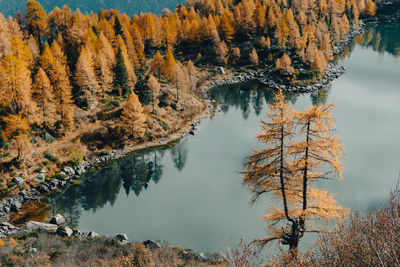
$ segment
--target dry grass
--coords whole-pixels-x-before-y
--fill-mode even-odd
[[[121,245],[113,239],[103,237],[90,239],[86,238],[81,239],[76,237],[67,239],[58,237],[53,234],[32,232],[34,233],[18,238],[16,247],[5,246],[0,248],[0,266],[80,266],[84,267],[88,266],[136,266],[140,267],[179,266],[226,266],[222,260],[201,261],[194,259],[183,259],[180,255],[180,249],[164,244],[160,249],[150,250],[141,243],[137,243],[125,245]],[[30,252],[29,248],[35,248],[38,252]]]

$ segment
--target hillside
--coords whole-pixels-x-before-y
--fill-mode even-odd
[[[163,8],[168,8],[173,10],[176,5],[185,1],[182,0],[110,0],[112,1],[104,0],[69,0],[65,1],[59,0],[42,0],[41,3],[44,8],[49,11],[53,9],[57,6],[61,8],[65,5],[69,6],[72,10],[76,10],[78,8],[84,13],[88,13],[91,11],[98,12],[100,8],[107,9],[116,9],[129,15],[135,14],[139,14],[142,12],[148,12],[160,14]],[[21,0],[17,1],[12,1],[0,0],[0,12],[5,16],[14,15],[18,11],[25,12],[26,1]]]

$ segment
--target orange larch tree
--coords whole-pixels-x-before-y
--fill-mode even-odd
[[[299,240],[307,232],[317,232],[323,230],[323,225],[317,227],[316,222],[329,221],[343,217],[348,211],[344,208],[338,205],[333,195],[324,189],[319,189],[312,187],[316,181],[336,175],[341,179],[343,166],[340,160],[343,156],[344,150],[338,136],[333,134],[334,130],[334,121],[331,116],[332,105],[314,106],[303,112],[298,112],[294,110],[286,103],[284,94],[280,91],[275,96],[274,103],[270,105],[271,113],[267,113],[268,121],[262,121],[262,130],[256,138],[266,145],[265,149],[255,151],[244,165],[243,184],[249,188],[253,195],[252,202],[257,201],[261,195],[270,193],[278,202],[281,207],[272,207],[264,219],[268,223],[272,237],[255,241],[262,246],[274,240],[279,240],[285,245],[289,245],[289,250],[293,257],[297,257]]]

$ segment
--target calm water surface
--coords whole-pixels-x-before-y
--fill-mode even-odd
[[[84,230],[93,230],[101,234],[126,233],[131,240],[165,240],[174,245],[209,252],[237,244],[242,237],[247,240],[266,237],[265,225],[261,219],[266,209],[266,199],[253,206],[248,206],[249,194],[242,186],[239,172],[245,159],[251,152],[250,148],[260,147],[254,137],[259,128],[259,122],[268,110],[266,103],[271,101],[272,93],[260,85],[251,83],[214,89],[211,96],[219,102],[219,111],[213,119],[204,119],[199,126],[195,136],[187,137],[175,146],[137,154],[106,165],[103,169],[87,174],[80,186],[73,186],[62,195],[56,196],[49,200],[53,207],[53,212],[64,212],[69,224]],[[385,25],[372,28],[359,40],[363,45],[353,45],[348,56],[341,62],[347,69],[346,74],[332,83],[332,87],[317,94],[290,96],[291,101],[296,109],[303,109],[313,104],[323,102],[335,102],[338,134],[342,135],[346,150],[344,181],[328,181],[325,185],[332,192],[337,193],[337,200],[346,207],[367,209],[375,207],[384,201],[398,180],[400,168],[400,58],[396,58],[400,45],[400,25]]]

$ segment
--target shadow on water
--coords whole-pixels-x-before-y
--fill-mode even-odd
[[[72,227],[77,227],[82,210],[95,212],[97,209],[101,209],[107,204],[113,206],[121,190],[128,196],[132,193],[138,197],[142,191],[147,189],[152,183],[157,184],[162,177],[163,169],[161,162],[165,152],[168,148],[159,149],[138,153],[124,158],[120,160],[107,163],[94,170],[90,171],[82,177],[79,184],[70,186],[64,193],[55,193],[47,196],[46,201],[51,207],[50,216],[60,212],[65,215],[68,225]],[[185,143],[180,143],[169,149],[177,169],[181,170],[185,165],[188,151]]]

